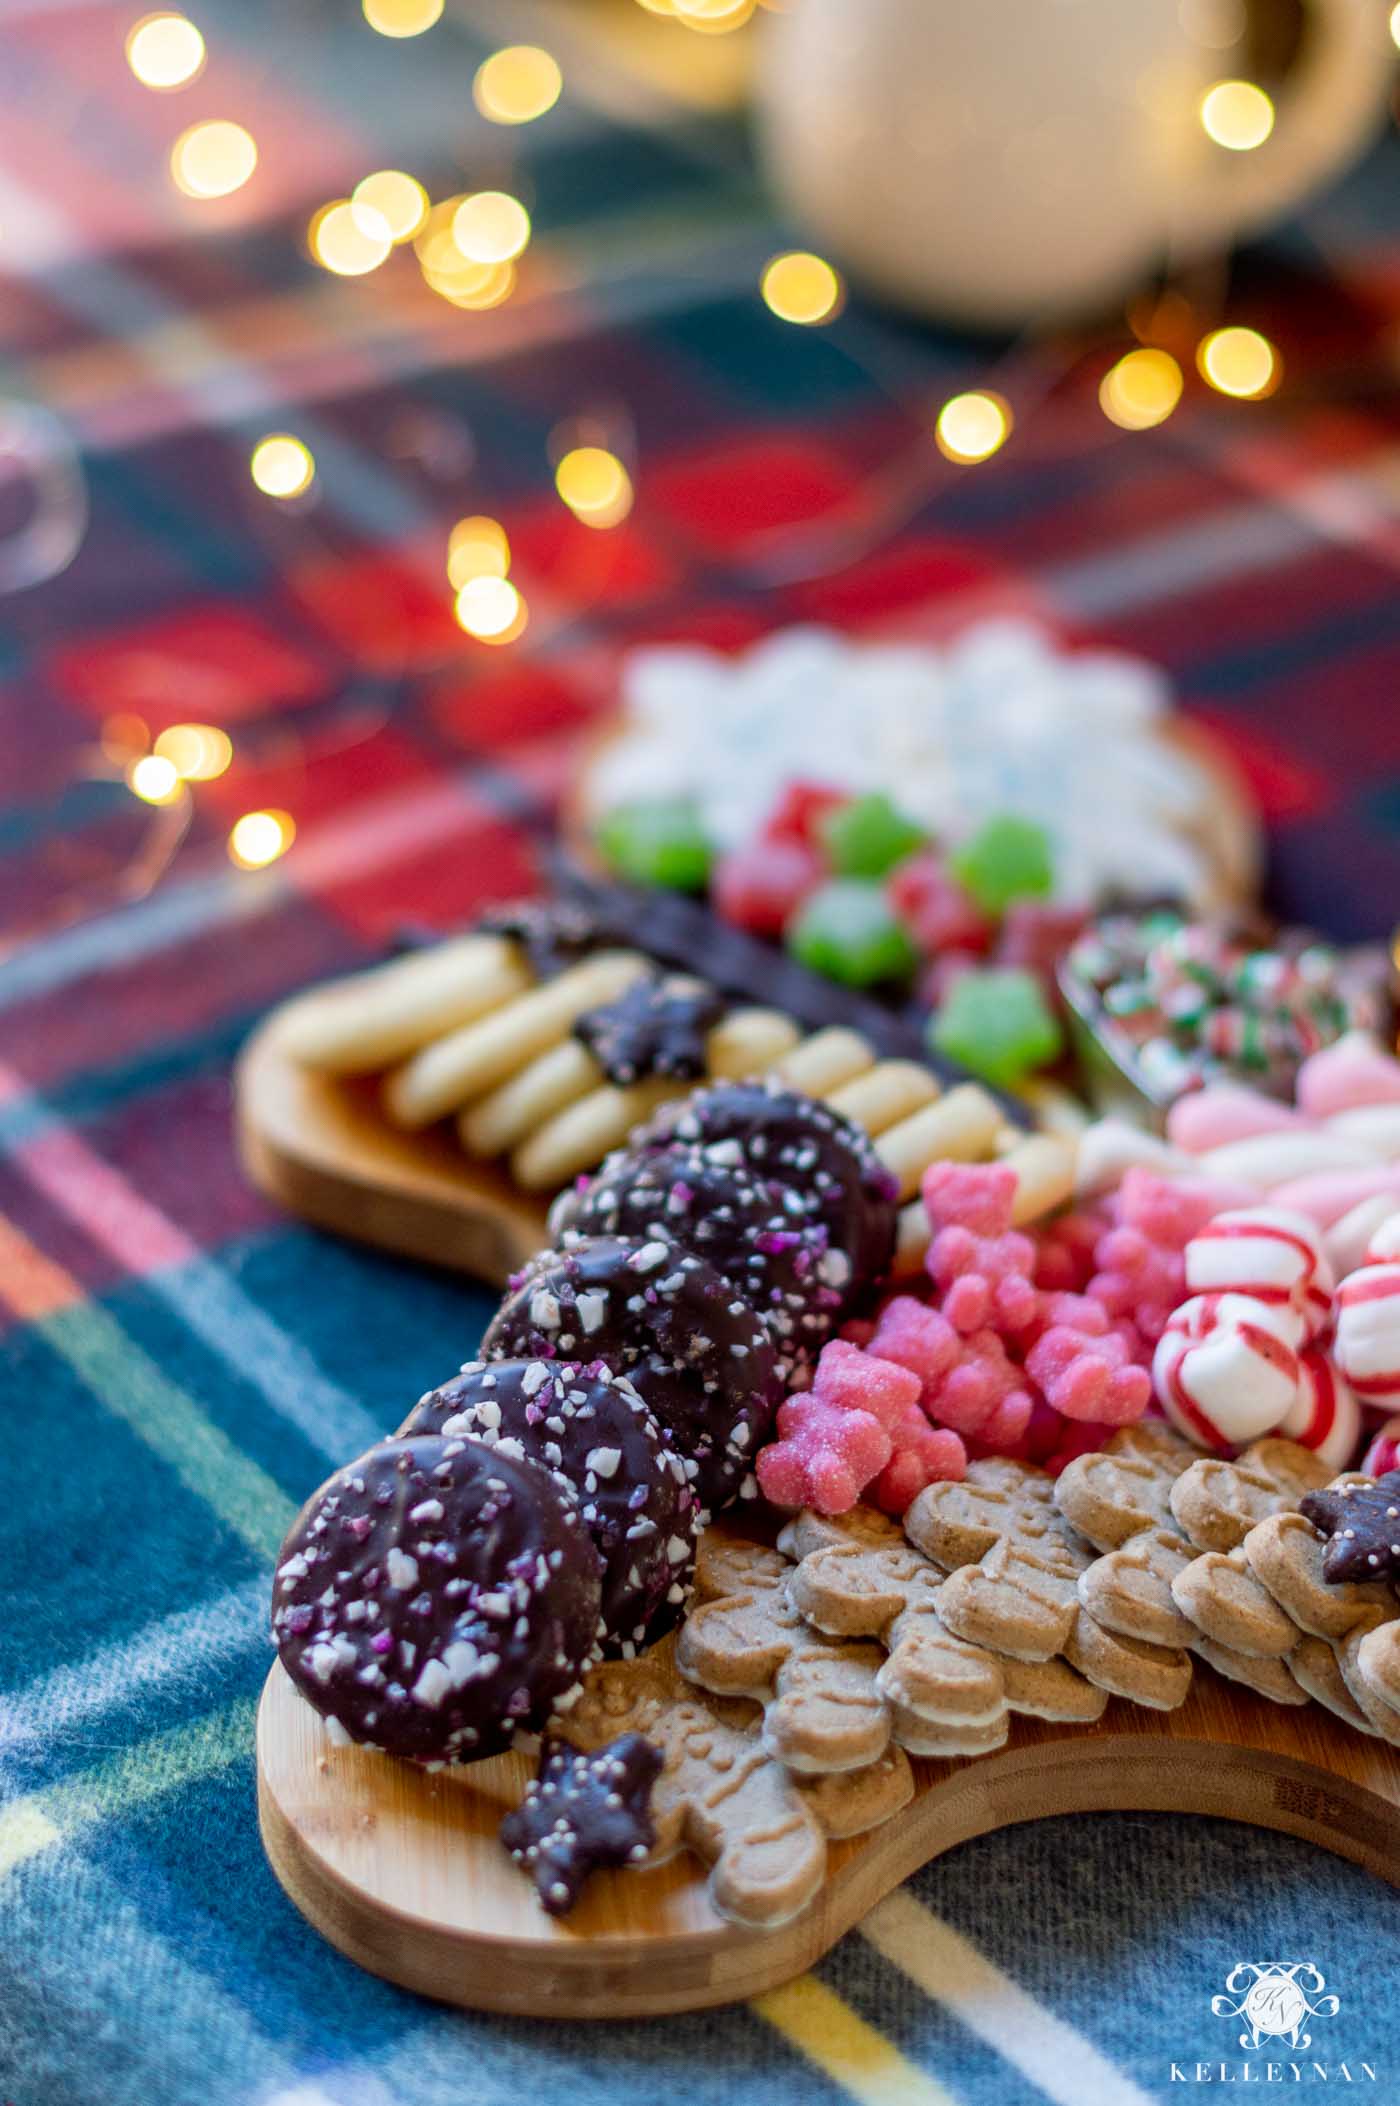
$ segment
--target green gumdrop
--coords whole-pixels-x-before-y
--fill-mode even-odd
[[[1054,872],[1049,839],[1044,829],[1034,822],[1009,814],[991,816],[970,838],[954,850],[948,858],[949,868],[985,912],[999,916],[1016,899],[1048,896],[1052,889]]]
[[[786,927],[787,948],[807,967],[845,985],[862,988],[882,981],[907,978],[919,963],[916,948],[877,884],[856,879],[841,879],[828,882],[810,894]]]
[[[996,1086],[1009,1087],[1055,1059],[1063,1049],[1063,1031],[1034,974],[1016,968],[970,971],[958,979],[930,1022],[929,1039],[935,1049]]]
[[[827,813],[820,824],[821,837],[833,872],[846,877],[881,878],[928,839],[923,829],[902,814],[883,792],[872,792],[855,798]]]
[[[689,892],[703,891],[708,881],[713,853],[693,801],[683,798],[639,801],[620,806],[605,815],[596,828],[596,840],[601,853],[613,871],[642,884]]]

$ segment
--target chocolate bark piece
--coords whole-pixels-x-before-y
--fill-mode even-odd
[[[731,1157],[757,1176],[786,1183],[826,1227],[833,1245],[850,1257],[855,1286],[864,1286],[885,1275],[893,1256],[898,1216],[898,1187],[862,1129],[824,1103],[769,1078],[719,1084],[697,1091],[680,1105],[667,1105],[632,1136],[631,1148],[638,1154],[683,1144],[711,1149],[729,1143]]]
[[[515,900],[486,908],[473,925],[477,933],[500,935],[519,943],[537,977],[542,980],[558,976],[595,950],[612,946],[618,939],[605,918],[582,901],[550,898]]]
[[[1393,1470],[1373,1480],[1356,1477],[1342,1479],[1332,1486],[1306,1494],[1299,1503],[1302,1514],[1320,1533],[1330,1538],[1323,1560],[1323,1575],[1329,1583],[1400,1578],[1400,1470]]]
[[[422,1398],[399,1430],[400,1437],[427,1434],[480,1441],[497,1452],[543,1464],[567,1479],[577,1498],[582,1521],[602,1559],[602,1633],[605,1652],[627,1657],[675,1623],[686,1602],[695,1553],[698,1515],[683,1463],[633,1384],[598,1360],[587,1363],[516,1359],[467,1363],[457,1376]]]
[[[533,1877],[543,1908],[555,1916],[571,1910],[592,1871],[643,1861],[656,1838],[650,1811],[652,1790],[663,1763],[663,1750],[638,1733],[626,1733],[594,1753],[581,1752],[565,1740],[544,1739],[537,1778],[528,1787],[520,1806],[503,1819],[498,1833],[512,1858]]]
[[[358,1742],[425,1762],[468,1760],[507,1748],[518,1729],[538,1730],[576,1691],[596,1639],[601,1601],[601,1564],[567,1485],[542,1467],[471,1441],[421,1436],[382,1442],[334,1474],[309,1500],[287,1535],[274,1578],[272,1626],[284,1668],[312,1705]]]
[[[776,1353],[760,1317],[712,1265],[663,1239],[578,1238],[568,1250],[541,1253],[515,1282],[481,1342],[483,1358],[604,1359],[633,1381],[687,1465],[691,1486],[702,1508],[713,1512],[737,1495],[771,1426],[780,1390]]]
[[[728,1141],[707,1146],[678,1143],[670,1148],[637,1153],[625,1148],[606,1159],[595,1176],[560,1195],[550,1213],[551,1232],[564,1243],[570,1233],[669,1239],[713,1264],[762,1317],[788,1370],[813,1358],[847,1309],[854,1273],[848,1254],[835,1246],[812,1201],[779,1179],[760,1177],[730,1155],[738,1145]]]
[[[680,974],[638,979],[613,1000],[583,1013],[573,1023],[573,1035],[593,1054],[608,1081],[621,1088],[653,1076],[696,1081],[707,1073],[706,1043],[709,1032],[725,1013],[724,998],[705,981]]]

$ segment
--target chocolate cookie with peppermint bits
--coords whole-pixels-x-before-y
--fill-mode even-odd
[[[812,1213],[802,1195],[776,1179],[761,1178],[726,1154],[738,1144],[728,1141],[709,1146],[679,1143],[671,1148],[641,1152],[621,1149],[606,1159],[595,1176],[559,1196],[550,1212],[550,1230],[566,1248],[569,1234],[622,1236],[640,1241],[658,1237],[674,1242],[715,1266],[763,1319],[778,1350],[784,1376],[815,1357],[843,1311],[853,1272],[847,1255],[832,1245],[827,1225]]]
[[[596,1642],[601,1602],[601,1565],[569,1486],[542,1466],[471,1441],[422,1436],[382,1442],[334,1474],[309,1500],[286,1537],[274,1579],[272,1625],[284,1669],[308,1700],[355,1741],[424,1762],[470,1760],[507,1748],[518,1729],[538,1730],[571,1702]]]
[[[578,1497],[580,1517],[602,1559],[602,1632],[604,1651],[629,1657],[676,1622],[686,1603],[695,1550],[698,1515],[683,1463],[633,1384],[603,1363],[514,1359],[468,1363],[457,1376],[422,1398],[398,1431],[401,1438],[424,1434],[479,1441],[500,1453],[542,1463],[567,1479]]]
[[[519,1277],[482,1338],[481,1355],[488,1360],[536,1357],[563,1360],[598,1356],[628,1377],[671,1436],[701,1507],[712,1513],[747,1487],[755,1453],[768,1434],[780,1392],[776,1352],[761,1318],[713,1265],[667,1241],[579,1237],[568,1249],[541,1253]]]
[[[631,1136],[633,1153],[669,1148],[678,1142],[711,1149],[728,1142],[751,1173],[789,1185],[827,1228],[833,1247],[849,1257],[855,1289],[871,1283],[887,1272],[896,1245],[898,1188],[862,1129],[824,1103],[769,1078],[723,1083],[696,1091],[679,1105],[667,1105]]]

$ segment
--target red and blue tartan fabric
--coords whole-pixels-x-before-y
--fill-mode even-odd
[[[490,1304],[484,1290],[333,1242],[275,1216],[239,1176],[229,1133],[229,1061],[262,1011],[307,980],[364,961],[404,917],[451,920],[530,881],[558,798],[631,643],[669,637],[735,647],[782,623],[820,619],[859,633],[936,634],[1002,606],[1159,659],[1192,709],[1232,745],[1269,816],[1274,901],[1342,935],[1383,935],[1400,916],[1400,404],[1394,359],[1400,154],[1393,139],[1294,227],[1239,259],[1219,318],[1261,327],[1282,352],[1286,383],[1268,403],[1229,404],[1196,383],[1164,428],[1125,436],[1103,423],[1087,353],[984,470],[905,476],[937,401],[1002,355],[853,305],[830,331],[789,329],[757,297],[760,264],[781,245],[733,118],[606,87],[593,9],[459,8],[425,38],[390,44],[348,6],[224,0],[201,8],[210,65],[182,97],[148,95],[121,61],[133,7],[12,7],[0,27],[0,336],[8,390],[69,434],[86,487],[87,529],[59,575],[5,595],[0,643],[0,924],[46,931],[0,964],[0,1410],[8,1489],[0,1526],[0,2097],[20,2106],[422,2106],[539,2098],[718,2106],[752,2084],[790,2101],[1142,2101],[1168,2095],[1170,2065],[1225,2053],[1209,1999],[1241,1952],[1308,1951],[1343,1998],[1326,2059],[1383,2059],[1392,2044],[1375,1986],[1391,1918],[1379,1883],[1300,1844],[1205,1822],[1130,1815],[1001,1831],[922,1874],[799,1984],[721,2015],[588,2031],[439,2012],[351,1968],[300,1921],[265,1868],[255,1829],[250,1742],[272,1552],[307,1491],[473,1349]],[[458,312],[427,290],[407,253],[364,282],[332,279],[305,258],[310,211],[380,165],[410,167],[436,196],[500,178],[528,197],[537,234],[514,299],[491,313]],[[112,717],[218,723],[236,746],[156,888],[122,906],[109,884],[155,825],[96,753]],[[480,510],[505,522],[533,619],[519,647],[473,646],[453,624],[442,559],[449,522]],[[473,66],[513,33],[551,43],[566,71],[559,110],[509,143],[468,117]],[[637,507],[608,534],[575,523],[552,493],[551,434],[587,423],[610,433],[632,458]],[[259,177],[235,198],[200,206],[172,191],[165,162],[176,131],[206,114],[240,118],[260,141]],[[249,449],[272,430],[298,434],[316,457],[315,505],[280,509],[249,482]],[[232,869],[223,842],[242,811],[291,811],[296,847],[262,874]],[[792,535],[828,520],[840,557],[810,576]]]

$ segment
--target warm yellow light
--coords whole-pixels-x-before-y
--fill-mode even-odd
[[[127,770],[126,779],[129,787],[138,798],[153,805],[163,805],[171,802],[180,794],[180,775],[170,759],[152,753],[135,760]]]
[[[465,631],[478,640],[498,644],[512,642],[524,629],[527,617],[525,602],[515,586],[507,578],[479,575],[468,579],[457,592],[455,603],[456,618]]]
[[[454,272],[440,273],[425,267],[423,275],[431,289],[459,309],[477,311],[494,308],[508,299],[516,284],[515,266],[510,263],[495,265],[469,265],[459,259],[460,268]]]
[[[157,736],[154,746],[155,755],[170,763],[180,778],[192,781],[206,781],[215,779],[226,771],[233,757],[232,741],[222,729],[210,725],[187,723],[169,727]]]
[[[364,18],[371,27],[387,38],[409,38],[423,33],[439,20],[443,12],[444,0],[362,0]]]
[[[757,0],[674,0],[674,16],[689,28],[706,34],[723,35],[745,26],[755,12]]]
[[[675,0],[638,0],[638,4],[646,11],[654,15],[666,17],[674,16],[676,12]]]
[[[429,207],[428,195],[421,183],[404,171],[380,170],[367,175],[354,189],[351,200],[352,213],[362,232],[375,239],[382,225],[395,245],[411,240],[425,224]]]
[[[349,276],[363,275],[377,268],[388,256],[393,245],[389,224],[377,209],[346,200],[333,201],[315,214],[308,230],[308,243],[315,260],[334,274]]]
[[[1207,134],[1216,144],[1233,151],[1249,151],[1264,143],[1273,131],[1275,113],[1272,100],[1264,90],[1249,82],[1235,79],[1218,81],[1204,93],[1199,106],[1200,121]]]
[[[1396,45],[1400,48],[1400,0],[1397,0],[1390,13],[1389,24],[1392,38]]]
[[[595,446],[583,446],[570,450],[559,460],[555,478],[558,495],[582,523],[600,529],[614,526],[627,516],[633,504],[633,489],[627,470],[621,461],[606,449]]]
[[[156,91],[170,91],[190,83],[203,68],[206,52],[204,37],[194,23],[177,12],[158,12],[143,17],[129,30],[125,44],[126,59],[134,75],[144,85]]]
[[[562,89],[562,72],[552,55],[538,46],[518,45],[499,50],[481,64],[473,81],[473,99],[480,114],[499,124],[524,124],[540,117],[556,104]]]
[[[510,564],[510,548],[506,531],[497,520],[488,516],[476,515],[460,519],[452,528],[448,538],[447,573],[453,587],[460,590],[470,579],[481,577],[506,578]]]
[[[315,474],[315,461],[310,451],[301,440],[290,434],[272,434],[260,441],[252,451],[250,470],[254,484],[266,495],[280,499],[292,499],[308,488]]]
[[[242,187],[255,171],[258,157],[256,143],[244,127],[230,120],[207,120],[191,126],[179,136],[172,147],[170,163],[172,176],[178,188],[190,197],[203,199],[228,195]]]
[[[1281,364],[1274,348],[1264,336],[1249,327],[1231,326],[1214,331],[1203,339],[1197,349],[1197,364],[1204,378],[1221,393],[1241,399],[1258,399],[1271,393],[1277,385]]]
[[[838,310],[843,296],[842,282],[833,267],[818,255],[797,251],[774,256],[764,268],[760,283],[762,297],[773,313],[785,321],[803,325],[819,324],[833,317]]]
[[[496,191],[482,191],[466,197],[457,208],[451,222],[452,238],[464,257],[471,262],[484,265],[502,264],[520,255],[530,240],[531,222],[524,206],[509,194]]]
[[[1183,377],[1177,361],[1167,351],[1145,347],[1126,353],[1102,378],[1098,397],[1105,416],[1125,430],[1144,430],[1163,423],[1176,407],[1183,391]]]
[[[1000,448],[1013,428],[1010,406],[999,396],[987,391],[972,391],[949,398],[939,413],[935,428],[936,444],[946,457],[961,464],[970,464],[986,459]]]
[[[296,829],[290,814],[280,810],[263,810],[246,813],[236,821],[230,832],[227,845],[230,858],[239,867],[250,870],[262,868],[276,860],[291,846]]]

